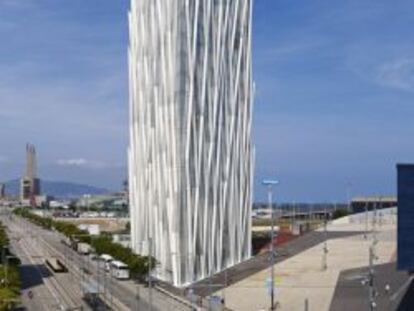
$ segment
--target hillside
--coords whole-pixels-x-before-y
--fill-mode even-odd
[[[95,195],[108,193],[109,191],[107,189],[81,184],[69,182],[59,181],[49,181],[41,180],[41,186],[42,194],[45,194],[60,198],[67,198],[78,197],[87,194]],[[15,196],[19,194],[19,180],[13,180],[6,183],[6,193]]]

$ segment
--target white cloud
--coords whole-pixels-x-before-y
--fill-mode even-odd
[[[72,159],[60,159],[56,161],[56,164],[60,166],[71,167],[77,167],[92,168],[96,169],[109,167],[107,163],[101,161],[97,161],[87,160],[83,158],[76,158]]]
[[[346,68],[363,80],[380,86],[386,88],[411,92],[414,92],[414,58],[405,56],[407,52],[393,51],[384,52],[381,56],[376,56],[368,47],[364,46],[366,52],[362,54],[360,48],[352,48],[348,54],[354,54],[346,60]],[[414,52],[414,46],[406,47],[406,50]]]
[[[409,91],[414,91],[414,59],[410,58],[404,58],[382,64],[377,70],[376,75],[376,80],[382,85],[399,89]]]
[[[17,9],[21,10],[22,9],[27,9],[32,8],[35,6],[35,2],[26,0],[24,1],[20,0],[4,0],[0,1],[0,7],[6,8]]]
[[[87,162],[85,159],[81,158],[77,159],[60,159],[56,161],[57,164],[63,166],[84,166]]]

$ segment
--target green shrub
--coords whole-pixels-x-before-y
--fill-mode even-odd
[[[5,310],[10,310],[18,304],[20,293],[20,284],[21,286],[19,271],[18,266],[21,262],[18,260],[9,260],[6,267],[4,262],[1,262],[0,269],[0,311]],[[6,231],[4,226],[0,222],[0,238],[1,256],[5,256],[12,255],[8,249],[9,241]],[[7,270],[7,283],[6,280],[6,268]]]
[[[341,209],[337,209],[333,212],[332,217],[334,219],[340,218],[349,215],[349,213],[348,209],[342,208]]]

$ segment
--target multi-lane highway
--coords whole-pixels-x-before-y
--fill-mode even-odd
[[[34,235],[28,234],[28,230],[3,214],[1,218],[2,222],[7,225],[12,251],[21,259],[22,291],[22,297],[23,303],[27,310],[35,310],[33,311],[44,310],[91,310],[81,298],[80,288],[76,286],[70,279],[70,275],[66,273],[62,274],[54,274],[45,266],[44,261],[48,255],[41,246],[38,238]]]
[[[83,256],[61,242],[64,237],[60,233],[43,229],[21,218],[2,213],[0,218],[7,227],[13,250],[22,261],[23,288],[22,293],[23,303],[28,310],[91,310],[92,308],[86,304],[83,298],[86,288],[99,292],[99,297],[108,310],[151,310],[155,311],[182,310],[194,310],[189,303],[179,297],[148,288],[131,280],[125,281],[119,281],[111,278],[99,261],[91,260],[90,256]],[[68,273],[54,274],[43,264],[46,257],[57,257],[69,268]]]

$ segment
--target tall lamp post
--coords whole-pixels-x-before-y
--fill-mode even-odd
[[[352,188],[352,183],[348,181],[346,184],[347,199],[348,203],[347,201],[348,207],[347,205],[348,212],[351,212],[352,208],[351,203],[352,205],[352,197],[351,199],[352,192],[351,194]]]
[[[274,291],[274,268],[275,260],[274,239],[275,235],[274,228],[274,212],[272,204],[273,187],[279,184],[279,181],[275,180],[267,179],[262,181],[262,184],[267,187],[268,195],[268,202],[271,215],[271,247],[270,252],[271,252],[270,256],[271,262],[271,272],[270,270],[271,276],[270,275],[271,280],[270,289],[271,302],[271,306],[270,310],[275,310]]]

